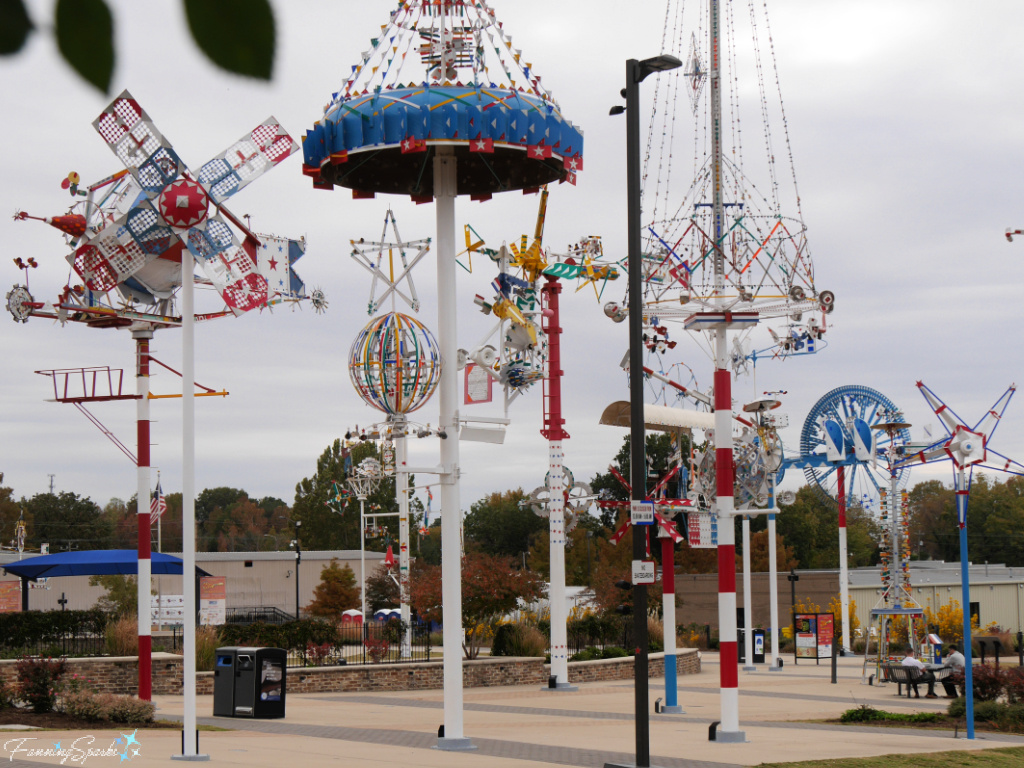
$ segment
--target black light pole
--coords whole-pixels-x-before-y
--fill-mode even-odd
[[[301,521],[295,521],[295,540],[296,560],[295,583],[295,594],[296,616],[296,621],[300,620],[300,578],[299,574],[301,562],[301,549],[299,535],[301,525]]]
[[[642,321],[642,275],[640,186],[641,182],[639,105],[639,84],[651,74],[680,67],[683,63],[675,57],[664,55],[641,61],[631,59],[626,61],[626,88],[621,92],[626,100],[625,109],[620,105],[612,108],[611,115],[626,113],[627,131],[627,217],[630,393],[630,463],[631,499],[642,502],[646,497],[646,476]],[[645,584],[633,584],[634,643],[636,650],[634,670],[635,680],[636,766],[642,768],[650,767],[650,751],[648,697],[647,589]],[[633,560],[644,560],[646,555],[645,535],[634,525],[633,534]],[[613,764],[606,764],[606,768],[615,768]]]

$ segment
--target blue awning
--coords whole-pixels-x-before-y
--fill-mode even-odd
[[[2,566],[6,573],[34,581],[40,578],[49,578],[66,576],[117,575],[136,575],[138,571],[138,554],[136,550],[99,550],[63,552],[29,558]],[[151,572],[155,575],[183,575],[183,560],[167,554],[153,552],[151,556]],[[208,576],[202,569],[196,568],[197,575]]]

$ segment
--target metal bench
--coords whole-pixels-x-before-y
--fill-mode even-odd
[[[911,698],[911,688],[913,688],[915,696],[919,698],[918,683],[923,682],[924,674],[917,668],[894,663],[888,663],[880,665],[884,681],[897,683],[897,695],[902,697],[902,687],[906,685],[907,697]]]

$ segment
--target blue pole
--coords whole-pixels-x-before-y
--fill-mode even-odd
[[[964,682],[965,689],[967,738],[974,739],[974,713],[971,632],[969,566],[966,520],[969,491],[965,486],[963,467],[959,467],[957,474],[956,501],[958,517],[961,566],[963,630],[963,654],[965,659]]]

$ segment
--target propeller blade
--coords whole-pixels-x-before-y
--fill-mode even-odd
[[[211,217],[203,230],[195,228],[189,231],[186,244],[202,271],[211,282],[232,312],[237,316],[266,304],[268,291],[267,280],[259,273],[255,260],[244,249],[219,213]]]
[[[219,204],[235,194],[298,150],[298,145],[274,118],[270,117],[233,143],[224,151],[203,165],[198,172],[198,181],[209,190],[210,197],[215,204]]]

